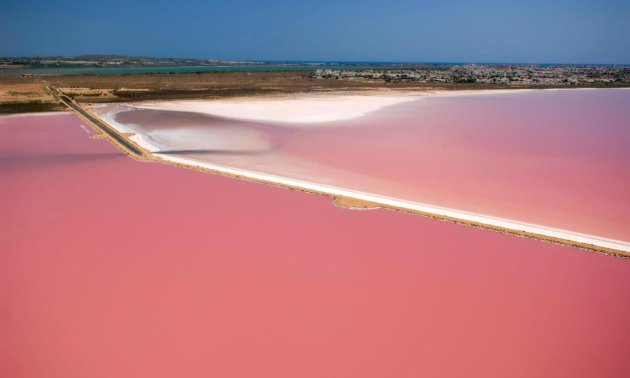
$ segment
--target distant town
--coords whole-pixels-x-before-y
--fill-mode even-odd
[[[308,76],[313,79],[357,79],[380,80],[387,82],[410,82],[444,84],[449,83],[462,84],[469,83],[520,86],[560,86],[630,84],[630,66],[610,66],[588,65],[583,66],[565,65],[502,65],[467,64],[463,65],[420,65],[397,69],[339,70],[318,69]]]

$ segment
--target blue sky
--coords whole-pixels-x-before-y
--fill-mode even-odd
[[[594,0],[500,1],[496,0],[464,1],[459,0],[411,1],[406,0],[372,1],[322,0],[316,1],[248,0],[220,1],[104,0],[0,0],[0,55],[45,55],[112,54],[204,58],[264,60],[414,61],[432,62],[611,63],[630,64],[630,0]]]

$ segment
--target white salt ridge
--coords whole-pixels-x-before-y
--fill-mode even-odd
[[[311,123],[322,123],[356,118],[385,107],[417,99],[419,96],[407,95],[346,95],[344,96],[313,96],[288,99],[283,98],[275,99],[243,99],[200,101],[176,101],[145,103],[133,106],[136,108],[175,111],[186,111],[216,116],[246,120],[310,124]]]
[[[501,228],[506,230],[524,232],[530,234],[576,242],[589,245],[626,252],[630,252],[630,243],[579,233],[496,217],[453,209],[441,207],[384,196],[300,180],[240,169],[233,168],[167,155],[156,154],[159,158],[176,163],[215,171],[280,185],[336,196],[341,196],[379,204],[385,206],[420,212],[444,218],[449,218],[465,222]]]

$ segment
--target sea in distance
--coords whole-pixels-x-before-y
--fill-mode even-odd
[[[0,76],[40,75],[44,76],[57,75],[109,75],[132,74],[169,74],[192,73],[231,72],[296,71],[313,71],[319,69],[341,70],[350,69],[367,69],[379,67],[387,67],[406,66],[419,63],[373,62],[345,62],[341,63],[331,62],[281,62],[247,63],[241,64],[215,65],[171,66],[144,66],[108,67],[83,66],[73,67],[42,67],[10,68],[0,69]]]
[[[219,65],[164,66],[126,66],[120,67],[84,66],[70,67],[66,66],[58,67],[50,67],[0,68],[0,76],[10,76],[33,75],[38,76],[67,75],[109,75],[132,74],[172,74],[195,73],[228,72],[254,72],[277,71],[314,71],[318,69],[343,70],[351,70],[397,68],[426,65],[439,66],[462,65],[471,63],[459,62],[432,62],[428,63],[416,62],[320,62],[295,61],[285,61],[281,62],[244,62],[239,64]],[[474,63],[482,65],[502,64],[500,63]],[[563,66],[554,64],[538,64],[542,66]]]

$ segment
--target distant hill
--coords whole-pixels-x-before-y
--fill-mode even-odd
[[[89,55],[69,56],[45,56],[23,57],[0,57],[0,64],[5,66],[16,65],[31,67],[65,67],[88,66],[102,67],[113,66],[164,66],[205,65],[209,66],[216,65],[224,65],[265,64],[260,62],[233,61],[185,58],[167,58],[145,57],[129,56],[109,54],[87,54]]]

